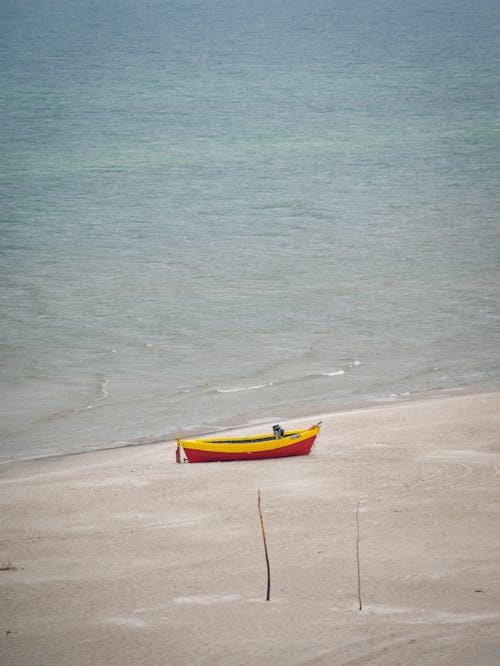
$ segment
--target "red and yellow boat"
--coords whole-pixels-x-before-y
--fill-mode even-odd
[[[198,439],[190,440],[177,438],[176,459],[178,463],[183,462],[195,463],[200,462],[216,462],[261,459],[308,455],[318,439],[321,423],[320,422],[305,430],[284,431],[279,425],[273,426],[273,433],[247,437]]]

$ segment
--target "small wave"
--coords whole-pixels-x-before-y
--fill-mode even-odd
[[[215,391],[218,393],[231,393],[249,391],[256,390],[274,385],[274,382],[270,382],[268,383],[255,385],[243,387],[225,388],[221,388],[215,387]]]
[[[327,377],[344,375],[345,371],[341,369],[332,371],[333,372],[312,374],[286,378],[259,384],[235,387],[214,387],[215,393],[233,393],[257,390],[268,388],[274,386],[279,386],[289,384],[294,384],[306,381],[316,380],[323,377]]]
[[[186,387],[179,390],[179,394],[198,394],[211,393],[215,392],[214,388],[208,383],[207,383]]]
[[[94,408],[95,405],[106,398],[109,394],[107,387],[110,381],[109,379],[104,378],[100,380],[98,389],[99,393],[89,404],[83,407],[72,407],[64,408],[58,411],[48,413],[27,422],[26,425],[31,426],[38,424],[49,423],[61,419],[69,417],[74,414],[89,411]]]
[[[76,412],[80,412],[90,410],[94,408],[96,404],[97,404],[106,398],[109,394],[107,387],[109,385],[110,379],[104,378],[100,381],[99,388],[99,393],[96,398],[90,402],[86,407],[76,408],[71,411]]]
[[[345,375],[348,368],[358,367],[361,363],[357,360],[343,364],[343,368],[339,368],[326,372],[320,372],[277,379],[271,381],[245,385],[227,386],[223,386],[207,383],[186,387],[179,389],[179,394],[185,395],[188,394],[192,395],[227,394],[254,391],[282,385],[313,381],[327,377],[333,377]]]
[[[206,383],[207,384],[198,385],[190,387],[186,387],[178,390],[177,395],[182,397],[191,398],[189,397],[197,398],[203,396],[215,395],[220,394],[233,393],[256,390],[272,385],[272,383],[247,386],[233,387],[221,387]]]

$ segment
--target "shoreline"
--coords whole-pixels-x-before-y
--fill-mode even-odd
[[[392,407],[409,402],[415,402],[457,396],[463,396],[494,393],[500,391],[500,385],[465,386],[450,388],[437,388],[391,396],[384,398],[375,398],[335,404],[323,404],[299,408],[282,410],[278,416],[251,413],[246,416],[236,417],[219,422],[215,421],[209,424],[185,430],[180,429],[178,433],[181,438],[190,439],[197,437],[205,437],[247,429],[254,430],[259,427],[267,426],[276,421],[295,421],[308,418],[318,419],[321,415],[326,417],[361,410],[368,410],[383,407]],[[12,465],[77,456],[104,451],[109,451],[165,444],[175,440],[177,433],[173,431],[158,435],[144,436],[125,442],[103,446],[90,447],[80,450],[0,460],[0,469]]]
[[[378,663],[382,657],[384,665],[496,666],[500,649],[500,573],[497,559],[500,537],[491,527],[498,521],[498,481],[500,474],[500,388],[477,391],[461,390],[427,393],[417,399],[371,404],[364,407],[314,413],[323,420],[319,443],[309,456],[212,464],[178,465],[175,461],[175,442],[167,440],[153,445],[100,450],[3,466],[0,482],[3,528],[0,546],[0,624],[0,661],[7,666],[114,664],[215,663],[225,666],[277,665]],[[266,571],[257,507],[258,491],[261,496],[272,580],[270,602],[266,601]],[[359,507],[359,552],[362,610],[358,609],[355,527]]]

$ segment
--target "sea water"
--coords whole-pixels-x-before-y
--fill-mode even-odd
[[[1,95],[0,100],[1,456],[3,460],[97,448],[262,418],[273,419],[302,408],[400,396],[428,389],[499,384],[500,376],[500,4],[495,0],[126,0],[3,0],[0,6]]]

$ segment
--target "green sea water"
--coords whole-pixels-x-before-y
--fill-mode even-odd
[[[427,389],[497,385],[500,379],[500,4],[492,0],[280,1],[120,2],[4,0],[0,5],[1,32],[0,169],[1,458],[5,460],[116,445],[175,432],[280,416],[304,407],[400,396]]]

